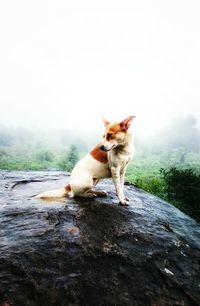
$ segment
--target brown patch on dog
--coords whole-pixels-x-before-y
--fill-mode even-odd
[[[107,133],[113,134],[112,133],[114,134],[121,131],[121,127],[119,123],[113,123],[113,124],[107,127],[106,132]]]
[[[124,131],[122,127],[121,127],[119,123],[115,123],[113,124],[108,126],[105,131],[105,137],[107,141],[109,141],[115,139],[116,134],[120,132]]]
[[[90,155],[96,160],[104,163],[107,163],[108,159],[107,156],[107,152],[105,152],[99,149],[99,145],[97,145],[94,149],[90,151]]]
[[[71,188],[70,184],[69,184],[65,186],[65,190],[68,192],[71,192]]]
[[[106,127],[105,133],[112,134],[112,133],[115,134],[122,131],[125,132],[127,131],[130,126],[132,122],[135,117],[136,116],[130,116],[128,117],[122,121],[121,122],[117,122],[112,124],[108,124]]]

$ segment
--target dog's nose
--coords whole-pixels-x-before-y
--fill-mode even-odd
[[[104,145],[100,145],[99,148],[100,150],[105,151],[105,149]]]

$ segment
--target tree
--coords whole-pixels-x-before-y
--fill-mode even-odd
[[[69,149],[67,156],[68,170],[71,171],[77,162],[78,160],[78,154],[76,145],[72,144]]]
[[[182,170],[175,168],[171,168],[169,169],[161,169],[161,173],[164,179],[165,183],[165,189],[167,200],[171,201],[173,204],[183,211],[188,214],[195,219],[200,222],[200,175],[195,173],[192,169],[188,169]]]
[[[71,171],[73,169],[79,158],[78,153],[77,146],[73,144],[72,144],[69,149],[69,150],[65,156],[63,157],[59,163],[59,167],[63,170]]]
[[[42,151],[38,152],[36,156],[38,161],[44,162],[45,161],[49,162],[53,162],[54,158],[54,154],[50,151],[45,150],[47,151]]]

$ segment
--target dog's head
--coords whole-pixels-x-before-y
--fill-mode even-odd
[[[105,125],[105,131],[103,137],[103,139],[99,146],[99,147],[102,151],[106,151],[106,152],[119,146],[121,146],[125,144],[127,136],[127,132],[135,116],[130,116],[124,120],[120,122],[111,123],[107,120],[103,118],[103,121]]]

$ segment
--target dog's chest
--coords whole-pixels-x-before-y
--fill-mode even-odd
[[[130,160],[132,159],[133,155],[131,151],[111,151],[108,157],[108,161],[110,166],[118,167],[122,168],[126,167]]]

